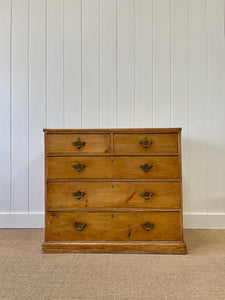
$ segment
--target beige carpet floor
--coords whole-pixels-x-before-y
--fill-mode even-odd
[[[161,255],[139,254],[42,254],[41,247],[44,233],[42,229],[0,229],[0,299],[91,299],[95,300],[122,299],[211,299],[225,299],[225,230],[185,230],[185,240],[188,246],[188,255]]]

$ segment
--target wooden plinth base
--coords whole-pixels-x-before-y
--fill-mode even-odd
[[[138,253],[161,254],[186,254],[187,252],[186,244],[183,242],[177,241],[179,242],[167,242],[169,241],[161,242],[145,242],[147,241],[139,242],[104,242],[54,242],[43,242],[42,248],[44,253]]]

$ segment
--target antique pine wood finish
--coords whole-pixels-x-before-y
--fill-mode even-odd
[[[48,152],[52,152],[56,154],[62,151],[66,153],[67,152],[73,152],[73,153],[77,152],[79,155],[84,152],[85,153],[106,153],[110,152],[111,145],[110,144],[110,135],[108,134],[52,134],[48,136],[47,142],[46,149]],[[75,147],[74,148],[73,142],[76,142],[79,137],[81,141],[85,141],[85,145],[79,149]]]
[[[181,128],[166,128],[164,129],[64,129],[45,129],[45,206],[45,240],[43,244],[43,251],[47,253],[66,252],[158,253],[186,253],[186,246],[183,240],[181,149]]]
[[[48,212],[48,223],[47,238],[50,240],[77,240],[92,241],[96,239],[99,240],[110,240],[108,241],[125,240],[127,241],[132,240],[140,241],[138,240],[171,240],[175,241],[179,240],[179,212],[118,212],[114,211],[108,212]],[[141,225],[149,220],[154,223],[154,227],[150,231],[143,230]],[[80,231],[75,229],[75,227],[70,225],[79,221],[86,225],[86,229]],[[170,230],[167,229],[169,225]]]
[[[83,208],[99,208],[97,207],[105,208],[109,207],[126,208],[169,208],[180,208],[179,182],[132,182],[132,184],[129,182],[107,182],[101,181],[103,182],[52,182],[48,183],[48,211],[53,210],[66,209],[71,210]],[[145,199],[141,194],[141,192],[150,192],[153,194],[150,199]],[[78,191],[84,192],[84,194],[79,200],[72,194]]]
[[[179,161],[178,157],[142,157],[134,156],[132,157],[51,157],[47,158],[47,173],[49,179],[67,178],[71,178],[75,179],[80,178],[129,178],[140,179],[142,178],[147,179],[151,178],[166,179],[173,178],[177,179],[179,176]],[[140,166],[146,163],[153,166],[150,172],[144,172]],[[85,165],[84,169],[79,172],[75,172],[73,166],[80,163]]]
[[[176,134],[170,133],[172,134],[115,134],[114,137],[114,143],[115,147],[114,149],[115,153],[135,153],[133,154],[141,153],[148,154],[164,152],[164,153],[177,154],[178,150],[178,141],[177,134]],[[150,147],[146,148],[143,147],[140,143],[140,141],[145,139],[145,137],[152,142]]]

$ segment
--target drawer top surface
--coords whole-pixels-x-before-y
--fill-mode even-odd
[[[122,128],[118,129],[43,129],[44,132],[49,133],[112,133],[110,132],[117,133],[147,133],[145,132],[152,133],[176,133],[182,130],[182,128]]]

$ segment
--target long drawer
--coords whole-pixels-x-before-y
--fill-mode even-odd
[[[138,133],[136,134],[132,133],[126,134],[120,133],[122,134],[114,134],[114,153],[143,153],[147,154],[160,153],[178,153],[178,137],[177,133],[155,134],[156,133],[148,134],[144,134]]]
[[[164,240],[177,241],[180,237],[180,217],[179,212],[48,212],[47,236],[47,240],[57,241],[61,240],[71,241],[78,240],[83,241],[100,240],[104,241],[115,240],[152,241],[159,241]]]
[[[64,182],[54,182],[48,183],[47,192],[47,206],[48,210],[61,209],[86,208],[104,208],[109,207],[116,208],[179,208],[179,182]]]
[[[51,179],[60,179],[65,178],[69,179],[88,178],[120,178],[165,179],[175,179],[179,177],[179,158],[175,156],[167,157],[146,157],[137,156],[133,157],[63,157],[47,157],[47,178]]]

